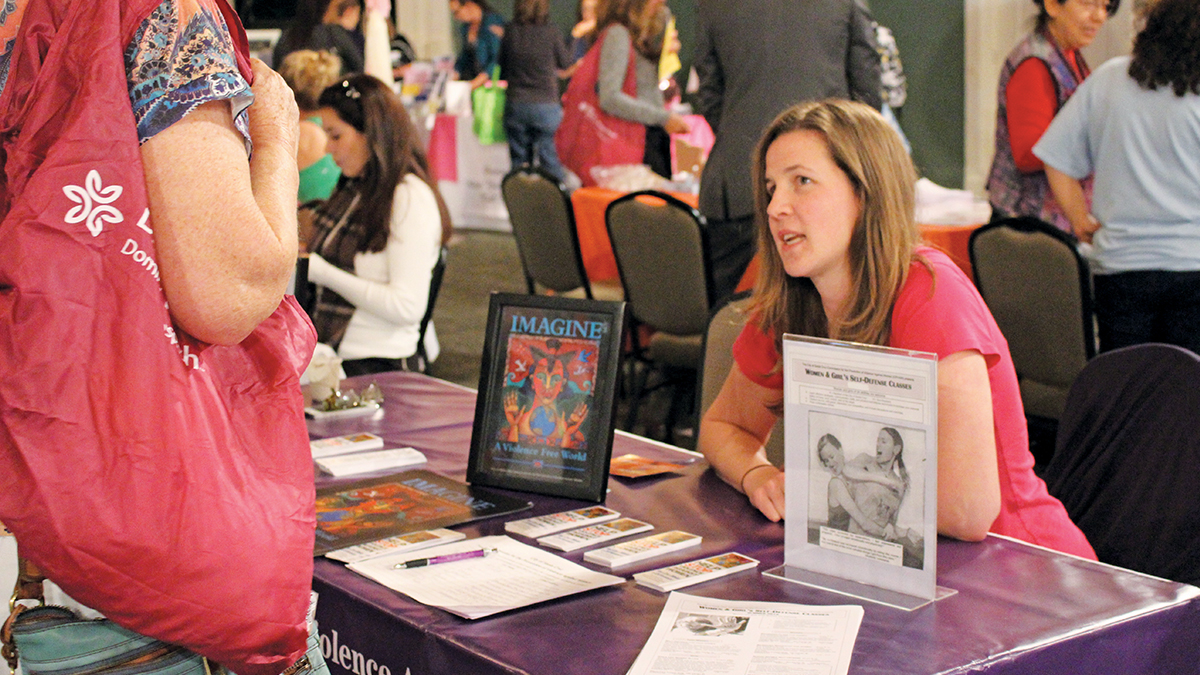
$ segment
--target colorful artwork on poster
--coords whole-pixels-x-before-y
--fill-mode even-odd
[[[472,482],[537,491],[566,496],[588,496],[599,502],[598,484],[606,482],[611,446],[611,413],[619,356],[618,352],[622,311],[620,304],[538,296],[499,296],[493,300],[472,445],[472,462],[467,476]]]

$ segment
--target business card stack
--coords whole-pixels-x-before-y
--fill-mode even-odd
[[[595,564],[615,568],[654,558],[699,545],[702,540],[701,536],[677,530],[673,530],[617,544],[587,552],[584,557],[585,561]]]
[[[336,477],[378,471],[386,469],[395,470],[425,464],[427,459],[423,453],[412,448],[396,448],[324,457],[315,460],[319,470]]]
[[[363,432],[315,440],[310,442],[313,459],[317,459],[339,455],[383,448],[384,443],[382,438],[374,434]]]
[[[347,563],[353,563],[399,551],[413,551],[465,539],[465,534],[443,528],[408,533],[332,551],[325,554],[326,558]]]
[[[634,579],[639,584],[661,592],[668,592],[728,575],[757,566],[759,561],[735,552],[723,554],[635,574]]]
[[[505,523],[506,532],[534,539],[566,530],[608,522],[620,518],[620,513],[602,506],[596,506],[518,520]]]
[[[543,546],[568,552],[653,529],[652,525],[643,521],[630,518],[621,518],[605,524],[593,525],[557,534],[545,536],[537,539],[537,543]]]

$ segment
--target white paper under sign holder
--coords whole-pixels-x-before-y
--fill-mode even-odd
[[[957,592],[936,585],[937,491],[937,358],[935,354],[790,335],[783,336],[784,420],[786,471],[785,564],[764,574],[911,611]]]

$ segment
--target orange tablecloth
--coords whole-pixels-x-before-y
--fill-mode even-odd
[[[614,190],[597,187],[585,187],[575,190],[571,197],[584,265],[590,281],[619,281],[619,275],[605,224],[605,212],[607,205],[625,193]],[[925,242],[943,251],[971,278],[972,273],[968,245],[970,235],[980,224],[967,225],[918,225]],[[738,287],[739,291],[749,289],[757,273],[757,258],[751,262]],[[698,203],[698,195],[682,193],[671,193],[676,197],[695,207]]]
[[[583,187],[574,191],[571,198],[574,211],[582,258],[589,280],[596,282],[619,282],[619,275],[605,223],[605,212],[607,205],[625,193],[619,191],[597,187]],[[757,259],[751,262],[738,287],[738,291],[750,289],[757,273]],[[698,207],[698,195],[686,193],[669,193],[694,207]]]
[[[920,224],[919,228],[923,238],[926,243],[946,253],[966,274],[973,282],[972,269],[969,254],[969,240],[971,233],[983,225],[981,223],[966,225],[938,225]]]

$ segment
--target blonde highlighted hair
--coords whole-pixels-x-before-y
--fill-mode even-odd
[[[286,56],[280,65],[278,71],[293,92],[298,106],[303,111],[315,111],[318,107],[317,102],[322,92],[328,87],[341,79],[342,60],[335,54],[328,51],[318,51],[305,49],[293,52]]]
[[[898,135],[878,112],[867,105],[846,100],[833,99],[797,105],[784,111],[766,128],[755,151],[752,172],[760,265],[751,313],[762,330],[779,342],[784,332],[872,344],[886,344],[890,335],[891,311],[914,259],[922,260],[915,250],[920,238],[915,218],[915,168]],[[835,163],[850,180],[862,205],[848,248],[853,285],[842,324],[830,329],[818,292],[808,278],[787,275],[769,227],[767,209],[770,199],[766,191],[765,156],[775,140],[786,134],[806,130],[821,134]]]
[[[597,21],[596,36],[602,35],[606,28],[614,24],[623,25],[630,32],[632,43],[636,51],[653,61],[659,59],[662,53],[664,32],[669,15],[664,6],[654,13],[648,11],[649,0],[599,0],[596,11]]]

